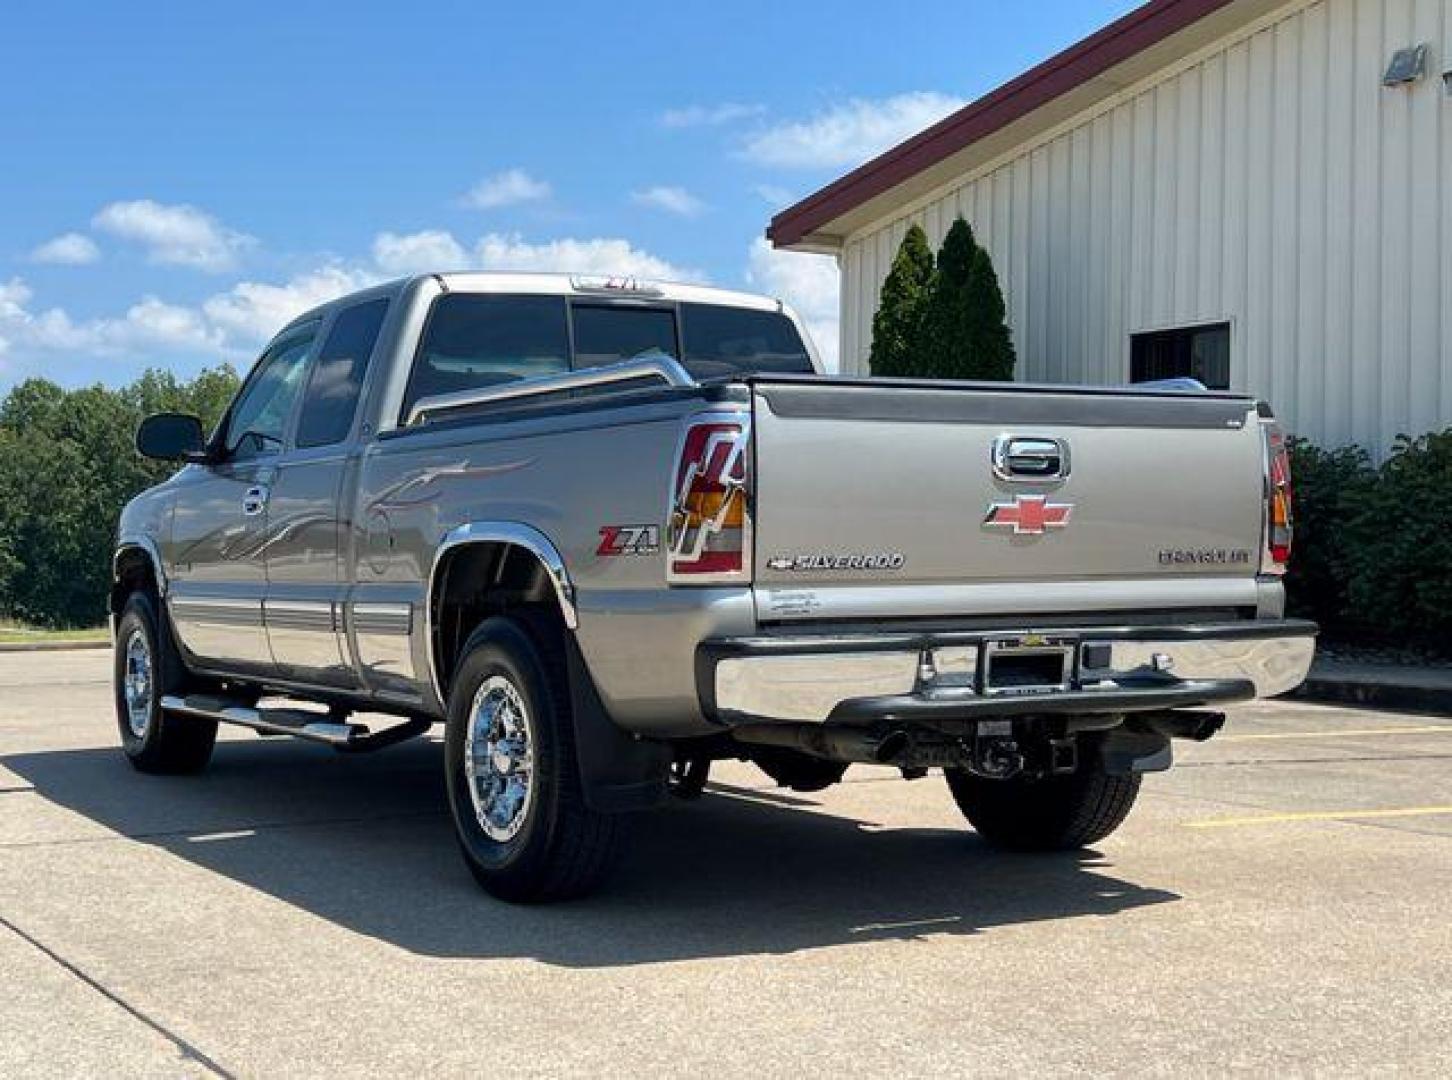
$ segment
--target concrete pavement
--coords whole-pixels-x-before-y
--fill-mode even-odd
[[[884,770],[853,769],[848,783],[814,797],[778,791],[749,766],[719,767],[711,795],[638,822],[633,851],[607,893],[585,902],[538,910],[506,907],[478,893],[455,853],[440,794],[438,743],[418,742],[372,756],[344,757],[318,747],[228,732],[207,775],[172,780],[134,774],[117,750],[103,652],[0,655],[0,1075],[824,1075],[1310,1072],[1444,1074],[1452,1048],[1452,720],[1279,702],[1238,709],[1221,739],[1179,750],[1180,767],[1149,780],[1130,822],[1092,854],[1017,858],[989,852],[965,827],[938,777],[907,784]]]

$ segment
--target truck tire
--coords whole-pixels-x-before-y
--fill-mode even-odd
[[[1049,851],[1081,848],[1107,837],[1123,823],[1135,802],[1141,783],[1140,775],[1108,775],[1095,758],[1083,760],[1080,769],[1072,775],[1031,778],[1022,776],[1009,780],[987,780],[960,770],[947,771],[948,785],[960,810],[980,836],[993,847],[1016,851]]]
[[[217,731],[217,722],[167,714],[161,708],[161,696],[181,690],[187,677],[152,595],[139,591],[129,596],[118,622],[114,648],[113,686],[119,731],[124,752],[133,766],[141,772],[160,774],[187,774],[202,771],[211,759]]]
[[[550,902],[581,896],[595,889],[615,862],[622,826],[619,816],[592,812],[585,800],[576,753],[561,629],[542,621],[519,622],[508,618],[489,618],[476,629],[465,644],[450,693],[445,748],[446,785],[455,830],[467,866],[480,885],[498,899],[520,903]]]

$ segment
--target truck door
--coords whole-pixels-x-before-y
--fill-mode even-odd
[[[184,647],[206,669],[251,674],[272,672],[273,664],[262,613],[266,582],[265,554],[268,501],[287,427],[299,394],[318,323],[289,328],[265,350],[229,411],[220,438],[220,458],[211,465],[195,466],[176,496],[172,538],[172,584],[168,598],[173,624]]]
[[[313,685],[350,688],[359,685],[345,631],[344,610],[348,581],[345,564],[351,505],[348,495],[356,488],[358,407],[369,365],[390,300],[385,297],[346,307],[333,319],[307,375],[296,427],[288,449],[278,458],[270,487],[267,528],[265,622],[273,660],[281,677]]]

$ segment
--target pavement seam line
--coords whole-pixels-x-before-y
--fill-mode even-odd
[[[320,828],[361,824],[383,824],[395,822],[419,821],[435,818],[444,818],[448,811],[421,811],[416,813],[382,816],[364,816],[288,822],[282,821],[239,825],[229,829],[214,829],[202,834],[193,828],[134,833],[115,832],[109,835],[0,843],[0,850],[14,850],[41,847],[104,843],[123,841],[152,841],[214,834],[220,832],[254,831],[272,831],[293,829]]]
[[[1350,822],[1423,816],[1452,815],[1452,806],[1428,806],[1363,810],[1317,811],[1271,814],[1191,821],[1182,823],[1184,827],[1200,829],[1269,824],[1312,822]]]
[[[236,1076],[194,1045],[149,1016],[52,949],[16,925],[1,914],[0,923],[64,970],[172,1044],[184,1059],[193,1061],[217,1076],[230,1080],[236,1080]]]

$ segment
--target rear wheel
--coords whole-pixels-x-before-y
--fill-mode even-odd
[[[117,626],[113,677],[118,726],[124,752],[134,767],[148,773],[177,774],[197,772],[206,767],[212,754],[217,730],[217,722],[165,714],[161,707],[162,695],[179,691],[186,677],[151,594],[137,591],[128,599]]]
[[[492,617],[478,627],[465,645],[450,697],[445,756],[448,796],[456,832],[466,864],[481,886],[496,897],[513,902],[544,902],[580,896],[596,888],[613,864],[622,824],[617,816],[596,813],[586,805],[575,750],[568,684],[558,628]]]
[[[1135,802],[1141,783],[1140,775],[1108,775],[1095,757],[1081,760],[1080,769],[1071,775],[1034,778],[1020,776],[1010,780],[988,780],[957,769],[947,772],[947,780],[956,803],[975,830],[991,845],[1009,850],[1028,851],[1070,850],[1092,844],[1110,835],[1123,823]]]

